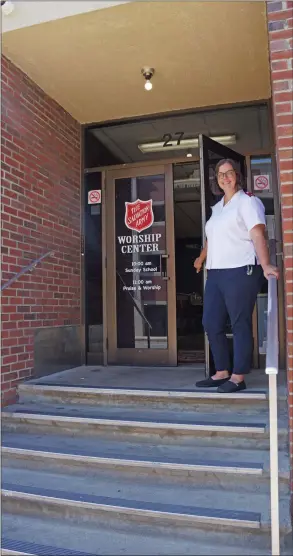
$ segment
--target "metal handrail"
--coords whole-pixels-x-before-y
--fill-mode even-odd
[[[13,284],[19,277],[23,275],[27,272],[32,270],[44,259],[50,255],[51,255],[55,252],[53,251],[48,251],[48,252],[36,259],[31,263],[25,267],[20,271],[13,276],[10,280],[1,286],[1,291],[5,290],[7,288]]]
[[[150,332],[152,328],[152,326],[139,307],[136,302],[136,301],[129,291],[129,290],[126,289],[127,294],[129,295],[131,299],[134,306],[146,324],[148,328],[147,329],[147,335],[148,349],[150,349]],[[118,276],[123,285],[126,286],[126,285],[123,279],[117,270],[116,269],[116,273]]]
[[[277,279],[271,275],[268,280],[268,299],[267,322],[267,340],[266,363],[266,374],[269,375],[269,414],[270,436],[270,484],[271,506],[271,550],[273,556],[280,556],[280,550],[279,512],[279,479],[278,456],[278,419],[277,396],[277,381],[279,353],[278,326],[278,310],[277,287]]]

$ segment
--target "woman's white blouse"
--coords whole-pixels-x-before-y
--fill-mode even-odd
[[[240,189],[224,207],[224,198],[213,207],[211,217],[206,224],[206,234],[208,242],[208,247],[206,269],[213,269],[236,268],[248,265],[254,265],[257,257],[253,243],[250,236],[250,231],[257,225],[261,224],[266,225],[264,206],[260,199],[244,192]]]

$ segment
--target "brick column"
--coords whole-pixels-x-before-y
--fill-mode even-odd
[[[269,39],[271,74],[273,106],[277,164],[278,167],[284,249],[285,295],[286,311],[287,347],[288,395],[290,425],[291,473],[293,468],[293,149],[293,41],[293,1],[272,1],[267,3]]]

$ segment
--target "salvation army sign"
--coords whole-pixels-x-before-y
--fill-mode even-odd
[[[154,221],[154,217],[152,203],[152,199],[145,201],[138,199],[134,202],[125,202],[125,224],[128,229],[136,231],[141,232],[152,226]]]

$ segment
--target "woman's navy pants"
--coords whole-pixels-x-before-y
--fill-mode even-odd
[[[253,348],[252,323],[252,316],[257,297],[263,283],[263,273],[260,265],[227,269],[209,270],[205,289],[203,315],[203,325],[208,337],[215,364],[216,371],[227,370],[231,371],[229,345],[226,335],[229,316],[233,334],[233,374],[246,374],[250,372]]]

